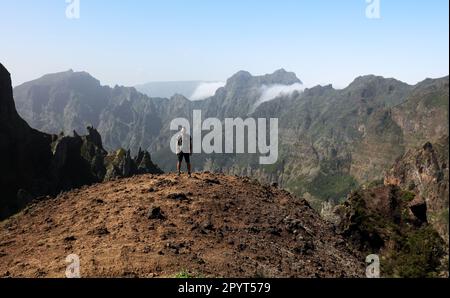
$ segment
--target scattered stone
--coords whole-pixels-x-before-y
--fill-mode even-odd
[[[253,226],[248,229],[250,233],[257,234],[261,231],[260,230],[258,227],[254,226]]]
[[[102,236],[110,234],[110,233],[106,227],[98,227],[93,230],[87,233],[90,235],[93,235]]]
[[[286,230],[291,233],[293,234],[297,234],[300,232],[298,231],[303,231],[310,235],[314,234],[313,233],[310,229],[304,226],[300,220],[290,218],[288,215],[283,221],[286,226]]]
[[[167,198],[173,200],[177,200],[184,201],[188,200],[188,196],[187,198],[186,194],[182,193],[172,193],[168,195]]]
[[[315,246],[313,242],[314,241],[308,240],[304,241],[299,241],[295,247],[294,248],[294,252],[298,254],[307,255],[308,255],[312,254],[315,249]]]
[[[207,178],[203,181],[205,181],[205,183],[210,184],[220,185],[222,183],[216,178],[209,179],[211,178]]]
[[[155,182],[155,187],[162,188],[172,187],[173,186],[177,184],[175,181],[173,181],[166,179],[161,179],[163,180],[159,180],[156,184]]]
[[[281,236],[282,230],[281,228],[275,227],[270,227],[268,230],[271,235],[280,236]]]
[[[167,249],[168,249],[174,253],[177,254],[179,254],[181,249],[185,248],[186,246],[185,242],[175,243],[170,242],[166,244]]]
[[[93,203],[100,204],[104,204],[105,203],[104,200],[97,198],[93,200],[95,202]]]
[[[154,206],[149,209],[147,217],[149,218],[147,219],[152,219],[165,220],[166,218],[166,217],[163,212],[159,206]]]
[[[246,250],[247,246],[246,244],[242,243],[240,243],[237,247],[237,248],[239,251],[243,251]]]
[[[214,230],[214,226],[212,222],[209,220],[205,222],[204,222],[201,227],[202,227],[202,229],[210,231],[213,231]]]
[[[78,239],[74,236],[69,236],[65,238],[64,241],[67,242],[72,242],[77,240]]]

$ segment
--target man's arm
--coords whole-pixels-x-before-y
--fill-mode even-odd
[[[190,137],[190,155],[194,154],[193,153],[193,146],[192,137]]]

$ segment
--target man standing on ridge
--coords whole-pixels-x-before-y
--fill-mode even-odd
[[[180,132],[177,138],[177,144],[176,151],[178,158],[177,168],[179,177],[181,174],[181,167],[183,159],[184,158],[186,162],[187,166],[188,172],[189,177],[191,177],[191,168],[190,157],[192,154],[192,138],[187,131],[185,127],[183,127]]]

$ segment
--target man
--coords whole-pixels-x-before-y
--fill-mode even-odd
[[[187,166],[188,172],[189,177],[191,177],[191,168],[190,157],[192,154],[192,138],[187,131],[185,127],[183,127],[180,132],[177,139],[177,149],[176,151],[178,158],[177,168],[179,177],[181,174],[181,167],[183,159],[184,158],[186,162]]]

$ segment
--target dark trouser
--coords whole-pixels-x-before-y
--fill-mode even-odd
[[[179,176],[181,172],[181,166],[183,158],[184,158],[187,164],[187,165],[189,176],[191,176],[191,169],[190,158],[190,154],[181,152],[182,153],[177,154],[178,158],[177,168]]]
[[[187,164],[190,164],[190,154],[181,152],[182,153],[177,154],[178,158],[178,162],[181,163],[182,163],[183,159],[184,158]]]

